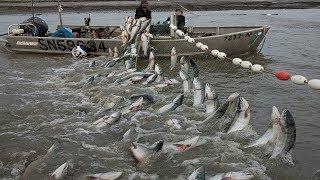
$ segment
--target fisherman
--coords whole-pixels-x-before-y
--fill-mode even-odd
[[[136,9],[135,18],[135,19],[139,19],[143,17],[147,18],[148,20],[151,19],[151,11],[147,8],[148,6],[148,1],[146,0],[141,0],[140,6]]]
[[[183,15],[183,11],[180,9],[176,9],[175,12],[176,19],[177,21],[177,25],[178,29],[183,29],[185,25],[185,16]],[[166,20],[169,21],[170,21],[170,17]]]

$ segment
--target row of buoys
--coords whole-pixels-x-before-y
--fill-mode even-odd
[[[290,80],[295,84],[302,85],[307,84],[313,89],[315,89],[320,90],[320,79],[313,79],[308,81],[304,76],[300,75],[294,75],[290,77],[290,74],[286,71],[278,71],[272,74],[278,79],[281,80]],[[212,49],[210,54],[217,58],[222,59],[227,59],[231,60],[234,65],[240,66],[245,69],[249,69],[253,71],[254,72],[261,72],[259,73],[265,72],[265,70],[263,66],[259,64],[253,64],[249,61],[244,61],[239,58],[235,58],[233,59],[227,58],[227,54],[216,49]],[[190,43],[195,43],[195,39],[186,34],[175,26],[170,24],[170,28],[175,31],[178,36],[182,37]],[[196,42],[195,46],[203,51],[208,52],[210,48],[206,45],[200,42]]]

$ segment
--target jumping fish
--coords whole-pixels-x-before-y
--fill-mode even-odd
[[[159,65],[160,64],[156,64],[155,67],[155,72],[157,75],[157,77],[155,81],[158,83],[164,80],[163,74],[163,70],[162,69]]]
[[[173,47],[171,51],[171,65],[170,70],[173,70],[176,64],[177,60],[177,55],[175,47]]]
[[[194,89],[194,99],[193,106],[195,107],[199,107],[203,104],[205,95],[204,87],[202,82],[200,81],[198,77],[195,77],[193,81]]]
[[[206,110],[206,114],[210,114],[213,113],[219,108],[220,104],[218,98],[218,96],[212,88],[210,84],[206,84],[205,89],[205,100],[206,98],[205,104]]]
[[[133,24],[133,18],[130,16],[127,21],[126,25],[125,29],[126,27],[127,33],[128,31],[131,35],[131,32]]]
[[[239,131],[245,128],[249,123],[251,115],[250,111],[250,107],[247,101],[242,97],[240,97],[239,107],[237,113],[236,112],[236,117],[234,118],[232,123],[227,133],[231,133],[234,132]]]
[[[150,42],[150,38],[144,33],[141,35],[141,39],[142,49],[144,57],[147,57],[148,53],[149,46]]]
[[[160,141],[156,143],[154,147],[148,147],[143,144],[137,143],[136,142],[132,143],[132,147],[130,148],[136,160],[140,161],[138,162],[143,162],[145,159],[146,158],[152,155],[157,152],[161,151],[163,147],[164,142],[162,141]]]
[[[57,168],[51,175],[51,177],[54,177],[56,179],[63,179],[67,174],[69,170],[70,172],[71,167],[72,169],[73,164],[72,160],[70,160],[66,162]]]
[[[114,113],[109,116],[105,116],[99,119],[92,124],[95,125],[99,128],[104,127],[104,126],[112,124],[119,120],[121,116],[121,113],[120,112],[116,112]]]
[[[185,58],[185,56],[182,56],[180,60],[180,63],[181,69],[185,71],[185,72],[189,72],[190,68],[188,63]]]
[[[207,141],[200,138],[200,136],[198,136],[178,142],[169,144],[166,148],[167,149],[172,150],[179,153],[184,152],[192,148],[200,146],[206,143]]]
[[[120,83],[127,80],[131,79],[132,77],[139,76],[144,76],[142,77],[147,78],[152,75],[153,75],[153,73],[143,72],[134,72],[130,74],[116,80],[115,79],[115,83]]]
[[[285,156],[294,148],[296,139],[296,130],[295,123],[294,119],[292,115],[288,110],[284,110],[282,113],[280,123],[281,121],[282,126],[282,130],[277,139],[275,145],[275,147],[270,158],[275,158],[279,155],[285,155]]]
[[[149,76],[145,82],[142,83],[145,85],[147,85],[154,82],[156,79],[158,75],[156,74],[152,74],[154,75]]]
[[[236,172],[220,173],[218,174],[213,177],[209,178],[209,180],[249,180],[254,178],[254,175],[251,173],[243,171],[239,171],[241,172]]]
[[[182,78],[183,84],[182,82],[183,87],[183,91],[185,95],[187,95],[191,94],[191,83],[190,78],[188,74],[185,70],[181,69],[179,73],[181,80]]]
[[[129,44],[133,42],[133,40],[135,40],[137,35],[138,35],[139,32],[141,27],[141,20],[137,20],[136,24],[132,29],[130,36],[130,38],[128,42]]]
[[[125,141],[134,141],[138,136],[138,132],[137,132],[135,127],[132,127],[124,133],[123,138],[122,140]]]
[[[56,142],[49,148],[44,156],[40,157],[34,161],[29,164],[26,168],[22,176],[22,179],[36,179],[38,173],[41,174],[43,174],[40,172],[43,167],[43,165],[52,160],[60,149],[61,149],[61,145],[60,144]]]
[[[271,122],[269,126],[269,127],[265,133],[258,139],[246,146],[245,146],[246,148],[253,147],[262,146],[266,144],[273,144],[279,135],[281,131],[281,125],[280,118],[281,120],[280,114],[278,110],[275,106],[272,107]]]
[[[147,67],[146,68],[145,70],[144,68],[144,72],[154,72],[155,68],[155,58],[153,53],[152,50],[149,54],[149,62]]]
[[[171,118],[167,120],[166,119],[165,123],[167,126],[172,127],[175,129],[181,129],[182,127],[179,120]]]
[[[121,172],[109,172],[105,173],[101,173],[89,175],[86,176],[86,179],[91,180],[115,180],[120,178],[123,173]]]
[[[182,105],[184,97],[184,94],[181,94],[177,96],[171,103],[164,106],[160,108],[157,112],[159,114],[163,114],[174,110],[178,107]]]
[[[238,109],[239,99],[240,94],[238,93],[234,93],[230,95],[227,100],[223,105],[218,108],[218,110],[208,115],[208,116],[203,122],[203,124],[208,124],[212,123],[212,120],[216,120],[219,119],[224,116],[228,116],[231,118],[235,117],[235,115]]]
[[[134,94],[130,96],[130,100],[133,101],[135,101],[141,97],[145,99],[144,100],[149,102],[150,103],[155,103],[155,97],[149,94]]]
[[[205,170],[203,166],[199,168],[194,171],[188,178],[188,180],[205,180]]]
[[[139,99],[134,102],[128,107],[123,110],[122,114],[127,114],[131,112],[135,112],[139,110],[142,106],[144,101],[143,97],[140,97]]]

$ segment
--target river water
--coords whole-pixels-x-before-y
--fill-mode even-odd
[[[88,69],[88,60],[75,60],[71,55],[59,56],[31,54],[18,54],[0,53],[0,177],[17,178],[24,170],[25,165],[37,159],[42,162],[38,169],[32,171],[30,176],[37,179],[45,177],[51,173],[60,165],[71,158],[76,163],[71,176],[78,178],[88,174],[112,171],[123,171],[123,180],[136,171],[159,175],[160,179],[186,178],[195,169],[202,165],[206,168],[208,177],[222,172],[246,170],[257,174],[255,179],[310,179],[313,173],[320,168],[320,126],[318,122],[320,118],[320,91],[313,90],[306,86],[295,85],[289,81],[280,81],[269,75],[254,74],[210,57],[197,57],[196,61],[201,70],[200,77],[203,82],[211,83],[218,94],[221,102],[234,92],[239,92],[251,105],[251,119],[250,124],[255,132],[261,135],[268,128],[272,106],[277,106],[280,110],[289,109],[295,118],[297,133],[296,145],[293,151],[293,165],[280,160],[269,160],[257,150],[246,150],[241,147],[248,142],[244,139],[233,139],[220,132],[204,136],[208,143],[181,154],[161,154],[157,158],[141,164],[135,162],[129,150],[130,144],[120,141],[123,134],[135,120],[140,121],[141,135],[140,142],[151,144],[163,138],[166,142],[175,142],[199,135],[193,132],[168,130],[163,124],[163,120],[172,116],[188,121],[195,120],[199,121],[205,118],[204,114],[188,106],[184,105],[168,115],[160,116],[153,114],[156,109],[172,100],[181,89],[179,85],[162,92],[156,92],[139,85],[111,86],[107,83],[93,86],[84,86],[86,79],[99,70]],[[267,25],[271,27],[261,53],[242,57],[254,63],[258,63],[271,70],[287,70],[292,74],[299,74],[311,78],[320,78],[320,35],[320,9],[303,10],[211,11],[186,12],[187,25],[208,26],[236,26]],[[106,113],[112,94],[128,98],[133,93],[149,92],[156,96],[157,101],[156,105],[147,105],[132,118],[128,115],[117,124],[100,130],[92,126],[93,122]],[[93,25],[120,24],[124,15],[130,15],[130,12],[96,12],[91,14]],[[16,14],[18,15],[0,15],[1,23],[0,32],[5,32],[8,25],[24,21],[28,15]],[[65,24],[81,24],[86,13],[64,13],[63,17]],[[59,141],[64,148],[50,160],[41,158],[53,143]],[[165,71],[166,76],[178,78],[178,71],[168,72],[169,59],[156,59]],[[42,14],[38,15],[47,21],[52,32],[58,21],[56,14]],[[166,19],[168,12],[153,12],[153,21]],[[267,12],[276,15],[266,16]],[[197,159],[191,163],[186,160]]]

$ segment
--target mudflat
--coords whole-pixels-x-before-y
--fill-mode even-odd
[[[181,8],[194,11],[219,10],[232,10],[237,9],[237,10],[260,9],[305,9],[320,8],[320,0],[295,0],[291,1],[269,0],[211,0],[204,1],[198,0],[185,0],[183,1],[151,1],[149,2],[151,10],[165,10],[177,8]],[[70,1],[66,0],[61,2],[64,11],[76,12],[93,11],[109,11],[126,10],[135,9],[139,5],[139,1]],[[4,14],[19,13],[26,13],[31,11],[31,2],[26,0],[15,0],[11,1],[5,0],[0,0],[0,13]],[[57,2],[37,1],[33,4],[37,12],[52,12],[56,11]]]

